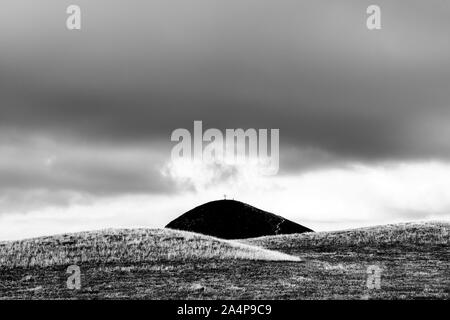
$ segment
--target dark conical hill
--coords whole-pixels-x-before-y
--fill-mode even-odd
[[[168,224],[166,228],[196,232],[225,239],[240,239],[272,235],[311,232],[312,230],[296,223],[274,214],[256,208],[247,204],[238,201],[230,200],[219,200],[206,203],[195,208],[185,213]]]

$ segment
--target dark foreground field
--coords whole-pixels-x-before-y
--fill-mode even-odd
[[[223,242],[219,239],[168,230],[146,231],[122,231],[69,235],[53,238],[43,238],[26,242],[0,243],[0,297],[4,299],[25,298],[37,299],[48,298],[65,299],[98,298],[177,299],[420,299],[449,299],[449,235],[450,225],[445,223],[399,225],[338,232],[266,237],[246,240],[244,246],[237,242]],[[81,290],[68,290],[66,283],[69,276],[66,272],[67,266],[77,264],[81,270]],[[366,268],[371,265],[381,268],[381,289],[368,289]],[[284,255],[261,248],[271,249],[290,254]]]

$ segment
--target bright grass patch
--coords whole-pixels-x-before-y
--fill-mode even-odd
[[[37,266],[44,267],[58,265],[74,264],[87,262],[92,263],[102,263],[119,262],[128,263],[162,261],[177,261],[207,259],[230,259],[280,261],[300,261],[298,257],[245,244],[234,241],[224,240],[189,232],[167,229],[110,229],[98,231],[69,234],[0,243],[0,267],[30,267]]]

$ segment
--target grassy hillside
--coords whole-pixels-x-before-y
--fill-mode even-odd
[[[243,240],[242,242],[276,250],[280,250],[286,252],[297,252],[303,249],[316,250],[348,250],[351,248],[357,248],[362,249],[365,247],[375,249],[380,248],[399,247],[436,246],[448,246],[450,242],[450,223],[442,222],[428,222],[424,223],[403,223],[339,231],[270,236],[256,238]]]
[[[271,236],[243,240],[243,242],[286,253],[300,257],[305,263],[300,274],[307,281],[307,285],[319,286],[327,291],[319,293],[315,289],[310,287],[311,292],[318,297],[349,298],[366,297],[384,299],[408,299],[425,298],[448,299],[450,292],[450,223],[442,222],[428,222],[426,223],[405,223],[331,232],[324,232]],[[378,290],[368,290],[363,280],[367,278],[367,266],[378,266],[382,271],[382,288]]]
[[[312,299],[449,299],[449,223],[427,223],[393,225],[345,231],[273,236],[244,240],[243,244],[181,231],[167,230],[109,230],[41,238],[0,244],[0,299],[22,298],[35,299],[63,298],[74,299],[126,299]],[[69,290],[66,285],[68,275],[65,270],[69,264],[76,264],[82,269],[81,290]],[[381,269],[381,289],[372,289],[367,286],[367,268],[374,265]]]
[[[61,265],[83,263],[133,263],[168,260],[173,261],[180,261],[194,259],[237,259],[287,261],[298,261],[298,258],[248,245],[193,233],[166,229],[135,229],[131,230],[123,229],[121,230],[107,230],[69,234],[18,241],[0,243],[0,267],[24,267]]]

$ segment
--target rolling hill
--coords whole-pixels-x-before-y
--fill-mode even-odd
[[[450,294],[448,285],[450,241],[449,237],[450,223],[410,223],[340,231],[280,235],[238,240],[225,240],[189,232],[164,229],[128,229],[87,232],[0,243],[0,299],[279,299],[448,299]],[[66,284],[68,278],[67,267],[75,263],[81,269],[81,289],[69,290]],[[381,271],[381,287],[375,290],[367,287],[368,266],[377,266]]]
[[[166,228],[196,232],[225,239],[239,239],[271,235],[312,232],[312,230],[277,215],[256,208],[247,204],[238,201],[230,200],[220,200],[207,203],[197,207],[185,213],[168,224]]]
[[[250,239],[246,239],[241,242],[275,250],[280,250],[285,252],[298,251],[304,249],[327,250],[348,250],[354,248],[369,248],[380,249],[392,247],[396,247],[400,248],[405,247],[428,246],[448,246],[450,242],[450,224],[445,222],[423,222],[421,223],[401,223],[338,231],[270,236],[266,236]]]
[[[156,261],[180,261],[210,259],[239,259],[285,261],[299,261],[298,258],[281,253],[260,248],[254,246],[183,231],[164,229],[110,229],[100,231],[86,232],[30,239],[26,240],[0,243],[0,267],[43,267],[82,263],[138,263]]]

